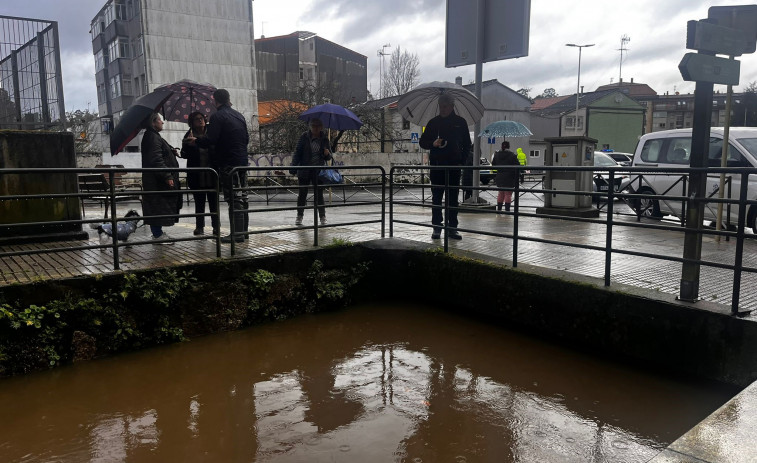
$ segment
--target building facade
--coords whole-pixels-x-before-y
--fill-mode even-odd
[[[234,107],[244,115],[253,134],[257,133],[257,102],[252,4],[249,0],[109,0],[92,20],[91,31],[98,95],[98,109],[106,132],[117,124],[120,116],[136,99],[162,85],[186,79],[209,84],[229,90]],[[174,146],[178,146],[187,127],[184,123],[168,122],[163,136]],[[140,137],[127,146],[125,151],[138,151]]]
[[[366,102],[367,98],[367,57],[323,38],[311,32],[299,31],[288,35],[255,39],[257,70],[258,94],[260,101],[283,100],[299,101],[316,104],[328,101],[343,105]]]

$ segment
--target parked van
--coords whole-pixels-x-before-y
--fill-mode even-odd
[[[690,167],[690,161],[692,129],[678,129],[651,133],[642,136],[637,146],[632,163],[633,167],[659,167],[663,168]],[[757,167],[757,128],[737,128],[730,128],[727,167]],[[640,194],[684,196],[684,182],[681,174],[643,174],[641,183],[637,178],[637,174],[633,174],[630,188]],[[683,210],[682,201],[642,199],[637,205],[645,216],[660,217],[664,215],[675,215],[682,218]],[[711,167],[720,167],[723,142],[723,127],[712,127],[711,131],[707,165]],[[709,174],[707,181],[707,196],[717,198],[720,174]],[[740,175],[727,174],[726,179],[730,179],[731,199],[738,199],[740,188]],[[751,206],[748,211],[746,224],[757,234],[757,207]],[[717,220],[717,203],[707,203],[705,207],[705,220]],[[757,199],[757,175],[752,175],[749,182],[749,200]],[[737,208],[731,205],[731,222],[735,223],[737,219]]]

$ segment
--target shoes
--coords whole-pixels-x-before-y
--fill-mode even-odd
[[[233,236],[232,238],[232,235],[228,235],[221,238],[221,242],[224,243],[231,243],[233,238],[236,243],[240,243],[244,242],[244,237],[241,235]]]
[[[325,216],[320,216],[319,223],[322,226],[327,224],[327,220]]]
[[[163,232],[160,236],[156,237],[157,236],[152,236],[152,244],[172,245],[175,243],[167,240],[171,239],[170,238],[167,233]]]
[[[212,234],[214,235],[218,235],[220,230],[217,228],[213,228]]]
[[[303,220],[303,216],[297,216],[295,221],[295,225],[299,227],[300,226],[302,226]]]
[[[434,229],[433,233],[432,231],[431,239],[435,239],[434,240],[442,238],[441,237],[441,231],[437,229]]]
[[[449,231],[447,235],[448,239],[457,240],[462,240],[462,236],[456,231]]]
[[[202,227],[198,227],[193,231],[193,235],[197,236],[199,235],[203,235],[204,233],[204,228]]]

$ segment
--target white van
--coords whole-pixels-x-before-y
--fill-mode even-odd
[[[633,167],[660,167],[664,168],[689,167],[690,161],[692,129],[678,129],[651,133],[642,136],[637,146],[632,163]],[[727,167],[757,167],[757,128],[730,128]],[[630,187],[639,194],[648,194],[678,196],[684,196],[684,182],[681,174],[644,174],[640,185],[637,174],[633,174]],[[660,217],[664,215],[675,215],[682,218],[682,201],[642,199],[637,206],[641,208],[644,215],[651,217]],[[708,167],[720,167],[724,128],[714,126],[711,130],[708,157]],[[710,174],[707,181],[707,196],[717,198],[720,174]],[[739,175],[726,175],[731,181],[731,199],[738,199],[741,181]],[[746,223],[757,234],[757,207],[750,206]],[[717,203],[707,203],[705,207],[705,220],[717,220]],[[750,201],[757,198],[757,174],[750,177],[748,192]],[[735,224],[738,217],[736,206],[731,206],[731,223]]]

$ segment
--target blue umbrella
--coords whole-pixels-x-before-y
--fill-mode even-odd
[[[315,118],[319,118],[323,123],[324,127],[337,130],[357,130],[363,125],[362,121],[351,111],[341,106],[335,104],[327,103],[312,107],[300,115],[299,119],[306,121]]]
[[[494,137],[526,137],[534,135],[526,126],[519,122],[507,120],[503,120],[501,121],[493,122],[483,129],[479,136]]]

